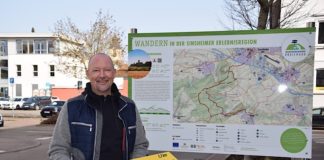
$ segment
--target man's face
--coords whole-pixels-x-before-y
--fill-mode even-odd
[[[114,68],[111,59],[106,55],[100,54],[92,57],[90,60],[87,72],[87,77],[89,78],[91,85],[92,91],[98,95],[102,95],[104,96],[111,95],[111,86],[112,86],[115,75],[116,72]]]

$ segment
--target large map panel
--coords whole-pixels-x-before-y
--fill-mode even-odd
[[[173,89],[174,97],[173,101],[174,111],[173,118],[175,122],[184,123],[208,123],[231,124],[287,125],[308,126],[311,124],[311,115],[312,97],[313,69],[313,56],[309,56],[304,61],[293,63],[288,61],[282,55],[281,48],[275,47],[268,48],[244,48],[222,49],[213,48],[209,49],[186,49],[176,50],[174,54],[174,78]]]

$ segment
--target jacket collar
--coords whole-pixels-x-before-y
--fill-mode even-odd
[[[96,94],[92,91],[90,82],[89,81],[86,85],[86,87],[82,94],[83,95],[85,96],[85,101],[93,108],[98,109],[106,99],[111,98],[112,98],[113,102],[116,102],[118,104],[119,99],[121,95],[115,83],[112,84],[111,89],[112,95],[105,96],[99,95]]]

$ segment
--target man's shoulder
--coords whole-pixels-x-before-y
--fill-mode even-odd
[[[68,98],[68,102],[67,100],[68,104],[70,103],[74,103],[78,102],[83,101],[85,97],[83,95],[79,95],[74,97],[73,97],[69,99]]]
[[[122,95],[120,97],[124,102],[128,103],[135,104],[135,103],[132,99]]]

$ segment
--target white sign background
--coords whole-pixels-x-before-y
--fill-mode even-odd
[[[283,44],[290,37],[302,37],[303,41],[309,44],[303,44],[309,51],[309,56],[314,56],[314,32],[307,29],[292,29],[288,30],[283,30],[279,32],[267,31],[227,32],[216,32],[186,33],[159,33],[129,34],[131,50],[139,49],[145,52],[151,57],[152,65],[151,71],[146,77],[139,79],[129,79],[132,86],[130,89],[130,95],[136,103],[146,130],[147,136],[150,142],[149,150],[214,153],[256,155],[282,157],[311,158],[311,152],[312,132],[311,123],[300,125],[281,124],[269,122],[268,124],[258,124],[212,123],[206,122],[188,123],[175,121],[174,108],[175,108],[173,88],[174,74],[175,52],[194,50],[201,50],[241,48],[269,48],[274,47],[281,48]],[[288,150],[284,148],[283,135],[288,129],[297,129],[302,136],[305,135],[306,145],[295,152],[288,143]],[[312,104],[309,104],[307,109],[304,113],[306,117],[311,118],[311,112]],[[234,44],[230,44],[229,40],[241,40],[241,42],[236,41]],[[307,103],[312,101],[312,96],[308,96]],[[308,89],[312,91],[313,85],[309,85]],[[292,135],[298,134],[292,131]],[[195,41],[202,43],[192,43]]]

